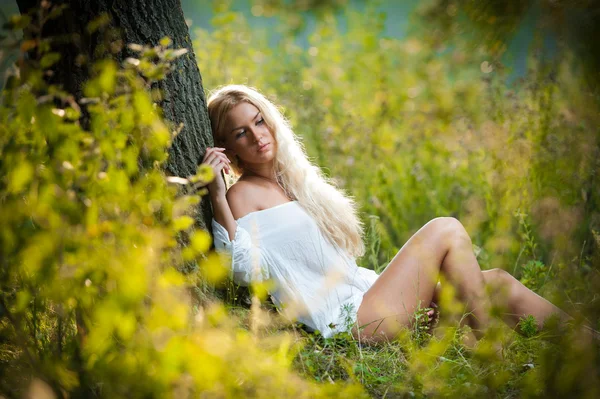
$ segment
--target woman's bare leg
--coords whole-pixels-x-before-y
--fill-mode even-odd
[[[409,325],[412,315],[419,305],[428,306],[432,299],[440,272],[444,274],[447,280],[456,287],[460,299],[467,305],[469,312],[468,321],[477,336],[481,336],[481,328],[488,324],[489,301],[485,293],[485,281],[472,249],[472,243],[462,224],[453,218],[437,218],[426,224],[405,244],[365,295],[358,311],[357,324],[362,327],[360,337],[377,341],[392,339],[399,333],[400,329]],[[354,329],[354,336],[358,335]]]
[[[511,327],[515,328],[521,318],[530,315],[534,316],[538,324],[538,328],[541,329],[545,321],[552,315],[558,315],[562,323],[572,318],[559,308],[550,302],[526,287],[519,281],[509,273],[501,269],[492,269],[487,271],[483,271],[484,280],[491,290],[491,297],[492,303],[496,304],[505,305],[506,311],[503,316],[504,321]]]
[[[495,268],[490,270],[482,271],[485,283],[489,290],[490,300],[493,305],[505,308],[505,310],[502,315],[504,322],[509,326],[514,329],[522,318],[532,314],[537,322],[538,330],[542,329],[546,320],[550,317],[554,315],[558,316],[561,324],[572,319],[567,313],[547,300],[526,287],[522,283],[509,273],[502,269]],[[600,341],[600,333],[589,326],[585,325],[581,327],[582,338],[591,337]],[[437,302],[439,296],[442,288],[439,282],[434,291],[434,296],[432,300]]]

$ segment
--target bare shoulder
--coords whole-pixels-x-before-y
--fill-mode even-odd
[[[257,194],[258,189],[256,185],[247,181],[238,181],[227,190],[226,198],[234,218],[238,219],[251,212],[259,210],[258,205],[254,199],[258,197]]]

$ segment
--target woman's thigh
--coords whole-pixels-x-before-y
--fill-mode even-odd
[[[420,306],[428,306],[433,297],[439,275],[439,270],[447,251],[445,240],[445,227],[448,223],[448,218],[439,218],[431,221],[424,226],[408,240],[382,273],[377,280],[365,294],[357,315],[357,321],[360,331],[361,339],[380,341],[394,339],[402,328],[408,326],[415,310]],[[352,333],[357,337],[356,327]]]

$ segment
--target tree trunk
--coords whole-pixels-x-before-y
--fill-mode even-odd
[[[53,4],[69,4],[67,8],[59,18],[48,21],[44,26],[41,36],[57,38],[53,42],[53,48],[63,54],[60,62],[55,65],[52,81],[61,85],[78,99],[82,97],[82,86],[90,73],[91,61],[109,55],[120,62],[127,57],[135,55],[127,47],[128,43],[156,46],[165,35],[172,39],[172,48],[188,48],[188,53],[174,60],[174,70],[156,85],[162,91],[162,98],[159,103],[163,110],[165,119],[172,123],[173,129],[183,122],[183,127],[169,151],[169,160],[166,168],[168,174],[185,177],[195,174],[207,146],[213,145],[211,130],[200,72],[195,59],[192,44],[179,0],[55,0]],[[197,222],[200,228],[210,229],[211,208],[208,198],[203,198]],[[91,34],[86,33],[88,24],[104,14],[110,16],[109,29],[103,29]],[[16,0],[22,15],[32,8],[40,9],[40,0]],[[32,32],[24,31],[25,38]],[[60,35],[66,40],[59,40]]]

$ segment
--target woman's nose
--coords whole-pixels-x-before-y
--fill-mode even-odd
[[[262,134],[260,132],[253,130],[252,132],[254,139],[255,142],[259,142],[262,137]]]

